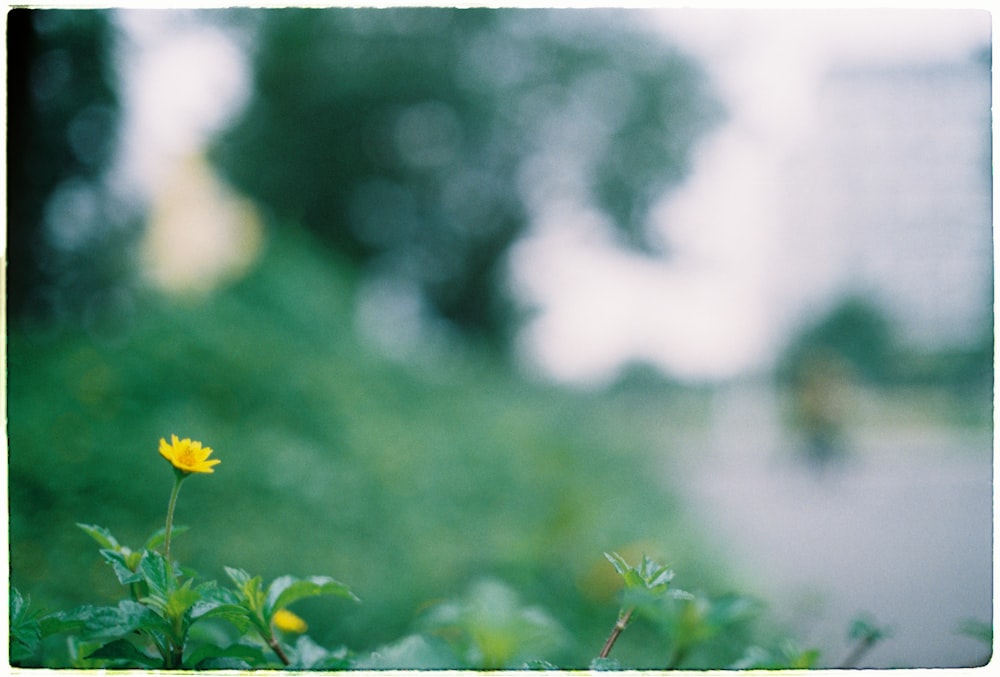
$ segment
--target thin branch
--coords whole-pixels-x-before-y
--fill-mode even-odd
[[[285,666],[290,665],[290,661],[277,640],[273,637],[269,637],[267,641],[270,647],[275,653]]]
[[[871,636],[865,636],[857,643],[852,651],[837,669],[847,669],[854,668],[858,662],[866,652],[873,647],[877,640]]]
[[[634,606],[618,616],[619,618],[600,653],[598,658],[606,658],[621,633],[627,626],[634,611]]]

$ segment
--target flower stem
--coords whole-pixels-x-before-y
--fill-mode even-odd
[[[272,636],[265,639],[268,644],[285,666],[290,665],[290,660],[282,648],[279,642]]]
[[[858,661],[862,658],[865,653],[873,647],[877,640],[871,636],[867,636],[862,638],[858,641],[849,655],[837,669],[853,669]]]
[[[634,611],[634,606],[619,614],[619,618],[600,653],[598,658],[606,658],[619,636],[627,626]]]
[[[175,482],[170,496],[165,527],[164,544],[164,556],[169,566],[170,560],[170,543],[174,512],[180,487],[185,475],[176,472],[175,477]]]

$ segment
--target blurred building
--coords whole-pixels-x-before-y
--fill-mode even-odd
[[[803,148],[789,174],[791,178],[789,261],[806,276],[825,269],[825,293],[857,292],[878,303],[896,325],[902,340],[916,348],[962,347],[981,339],[992,324],[992,271],[991,76],[987,57],[963,62],[872,68],[857,67],[830,72],[821,83],[813,141]]]

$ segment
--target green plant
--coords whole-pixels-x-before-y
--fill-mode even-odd
[[[165,522],[137,550],[124,545],[105,527],[85,523],[76,525],[97,543],[100,555],[123,588],[122,598],[112,605],[82,605],[67,611],[41,613],[14,587],[10,593],[10,653],[12,665],[29,665],[47,639],[67,634],[67,662],[41,661],[49,667],[71,667],[81,669],[245,670],[266,669],[319,670],[370,669],[560,669],[551,659],[576,640],[557,619],[539,604],[524,603],[512,587],[493,578],[479,578],[460,596],[426,606],[413,632],[360,655],[343,646],[331,650],[310,638],[306,621],[289,608],[307,598],[327,597],[360,601],[348,586],[328,576],[278,576],[269,582],[240,568],[225,566],[226,583],[204,579],[169,556],[171,538],[188,530],[173,523],[180,486],[192,474],[214,474],[213,450],[198,442],[173,436],[171,442],[160,441],[160,455],[171,464],[175,476]],[[799,649],[787,638],[771,649],[747,641],[743,625],[754,619],[760,605],[738,594],[713,598],[672,588],[673,570],[644,555],[634,567],[617,553],[604,554],[624,583],[617,620],[598,655],[590,664],[591,670],[615,670],[635,665],[635,658],[611,659],[609,654],[631,622],[641,617],[656,634],[654,645],[663,649],[662,668],[700,668],[699,652],[711,656],[710,666],[732,653],[729,668],[815,668],[820,652]],[[858,643],[847,664],[851,664],[888,633],[868,620],[858,619],[850,630]]]
[[[845,669],[854,667],[861,658],[865,654],[879,642],[891,634],[891,630],[887,627],[877,625],[871,618],[860,616],[851,623],[849,630],[849,636],[855,643],[849,655],[845,658],[840,667]]]
[[[485,579],[475,582],[462,597],[436,604],[425,613],[420,624],[424,632],[443,639],[465,667],[480,669],[509,669],[522,667],[557,650],[566,640],[566,633],[556,620],[544,609],[536,605],[525,605],[508,585],[496,580]]]
[[[674,576],[673,571],[657,563],[644,554],[638,566],[632,567],[618,553],[604,554],[624,580],[625,586],[624,603],[619,611],[618,618],[598,657],[598,661],[604,661],[621,634],[628,626],[637,608],[646,608],[665,597],[685,597],[690,594],[677,590],[669,590],[669,585]]]
[[[87,605],[44,615],[28,611],[28,602],[14,589],[11,593],[11,660],[15,665],[32,656],[43,638],[70,632],[70,658],[76,668],[247,669],[280,666],[308,669],[344,667],[346,653],[325,651],[302,634],[292,646],[287,637],[305,631],[307,625],[287,608],[301,599],[324,596],[358,600],[349,587],[325,575],[306,578],[280,576],[265,587],[261,579],[237,568],[225,568],[233,587],[225,587],[212,580],[198,582],[198,574],[170,559],[170,535],[187,530],[172,524],[180,484],[193,473],[211,473],[218,460],[206,460],[213,451],[198,442],[173,436],[170,444],[161,439],[160,452],[176,473],[165,526],[153,533],[138,551],[123,545],[104,527],[86,524],[77,525],[98,543],[101,555],[128,594],[114,606]],[[209,630],[203,626],[222,622],[228,629]]]

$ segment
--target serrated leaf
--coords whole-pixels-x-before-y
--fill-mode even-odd
[[[652,580],[647,581],[650,588],[655,588],[665,586],[674,578],[674,572],[669,569],[664,569],[653,576]]]
[[[40,631],[44,637],[65,632],[78,630],[83,628],[85,624],[85,610],[94,608],[87,606],[67,611],[61,611],[50,614],[40,619],[39,623]]]
[[[37,615],[29,611],[30,599],[23,597],[16,588],[11,588],[9,597],[10,621],[9,633],[10,641],[10,658],[12,662],[17,662],[34,654],[41,640],[41,631]]]
[[[151,597],[159,600],[165,604],[171,594],[176,587],[176,580],[172,567],[160,553],[148,550],[143,553],[139,566],[139,571],[149,587]]]
[[[250,612],[243,606],[236,604],[217,604],[208,606],[213,603],[201,601],[193,606],[191,612],[192,622],[212,618],[223,620],[228,622],[236,628],[241,634],[246,632],[251,624]]]
[[[248,572],[241,569],[224,566],[224,570],[231,580],[241,589],[251,578]]]
[[[81,633],[87,640],[107,640],[120,638],[136,630],[150,630],[162,632],[169,630],[162,619],[146,607],[132,600],[123,600],[115,607],[82,606],[67,612],[58,612],[45,617],[39,623],[44,636],[70,631]]]
[[[262,581],[259,576],[251,578],[249,574],[241,569],[225,567],[226,572],[237,586],[241,601],[254,615],[261,615],[264,604],[264,594],[261,589]],[[264,619],[257,619],[257,622],[262,622]]]
[[[121,551],[122,547],[107,528],[96,525],[91,525],[80,523],[76,525],[93,538],[102,548]]]
[[[305,579],[298,579],[292,576],[283,576],[274,580],[269,587],[265,607],[266,614],[269,618],[275,611],[285,608],[297,601],[306,598],[327,595],[350,599],[359,600],[347,585],[328,577],[316,576]]]
[[[101,659],[125,662],[129,665],[119,667],[128,667],[151,668],[162,667],[163,663],[162,658],[150,656],[142,652],[126,639],[118,639],[102,646],[84,657],[88,659]]]
[[[100,553],[103,559],[110,564],[117,578],[122,585],[129,585],[143,580],[142,574],[131,569],[129,565],[127,553],[122,550],[106,549],[101,549]]]
[[[625,576],[626,572],[630,570],[629,566],[622,556],[617,553],[610,553],[604,552],[605,556],[613,566],[618,574]]]
[[[17,588],[11,587],[9,591],[9,612],[11,620],[16,620],[25,616],[29,605],[30,598],[24,598]]]
[[[209,581],[199,585],[195,588],[198,592],[201,598],[192,608],[192,617],[196,618],[205,613],[213,608],[224,605],[232,605],[242,609],[245,607],[239,606],[241,600],[233,591],[226,588],[218,587],[214,581]]]

